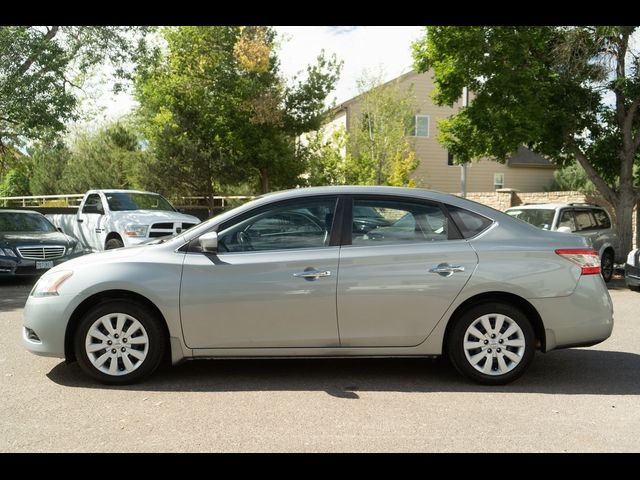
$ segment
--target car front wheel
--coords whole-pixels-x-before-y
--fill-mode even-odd
[[[118,300],[109,300],[99,305],[84,315],[76,332],[74,343],[77,360],[83,371],[95,379],[108,384],[126,384],[136,382],[152,374],[161,363],[165,347],[165,334],[156,315],[144,305],[128,301]]]
[[[533,360],[535,347],[535,334],[527,317],[518,309],[510,305],[501,303],[486,303],[470,308],[458,318],[447,338],[447,351],[452,362],[458,371],[475,382],[488,385],[497,385],[509,383],[523,374]]]

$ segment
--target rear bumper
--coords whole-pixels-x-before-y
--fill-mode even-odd
[[[546,338],[544,352],[559,348],[566,348],[578,346],[590,346],[604,341],[611,335],[613,327],[613,305],[607,289],[601,275],[586,275],[580,277],[577,287],[572,294],[566,297],[560,297],[537,299],[529,299],[540,315],[544,325]]]

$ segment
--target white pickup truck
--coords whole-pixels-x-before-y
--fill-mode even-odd
[[[87,250],[98,251],[135,245],[153,238],[176,234],[191,227],[201,221],[196,217],[178,212],[166,199],[157,193],[129,190],[91,190],[85,194],[76,214],[45,214],[48,219],[65,233],[78,239]]]

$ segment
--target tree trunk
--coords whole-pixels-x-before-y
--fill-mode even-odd
[[[260,168],[261,186],[261,193],[264,194],[269,192],[269,183],[268,172],[266,168],[262,168],[261,170]]]
[[[616,215],[616,227],[620,245],[620,251],[615,253],[619,260],[623,260],[632,248],[633,237],[632,224],[632,218],[633,208],[635,203],[634,199],[633,192],[620,191],[619,200],[613,205]]]

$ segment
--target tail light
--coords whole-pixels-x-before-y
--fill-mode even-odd
[[[598,254],[595,250],[589,249],[556,249],[555,253],[577,265],[581,268],[581,275],[592,275],[601,273],[600,259]]]

